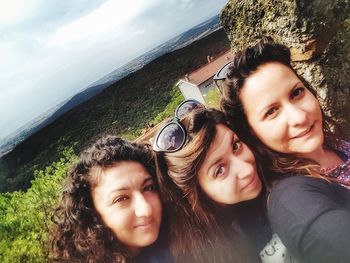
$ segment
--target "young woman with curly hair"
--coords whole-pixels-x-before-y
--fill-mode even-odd
[[[270,169],[270,173],[266,173],[266,178],[272,189],[268,204],[269,218],[273,229],[292,253],[302,260],[309,262],[348,262],[350,257],[348,246],[350,239],[350,173],[350,144],[330,129],[335,127],[333,121],[325,115],[317,98],[316,91],[292,68],[290,51],[286,46],[276,43],[270,38],[264,37],[260,42],[237,53],[232,61],[214,77],[223,80],[222,90],[223,96],[221,103],[223,109],[232,123],[238,123],[237,129],[239,136],[245,138],[258,157],[260,162]]]
[[[265,212],[265,191],[262,185],[254,155],[229,127],[224,114],[216,109],[205,109],[203,105],[193,100],[187,100],[180,104],[176,111],[174,119],[162,127],[154,139],[153,148],[157,153],[157,174],[165,212],[169,225],[169,244],[172,257],[178,262],[261,262],[270,262],[264,252],[273,250],[273,246],[266,246],[272,235]],[[275,262],[291,262],[288,253],[282,259],[282,252],[279,258],[274,255]],[[263,251],[261,260],[258,256]]]
[[[147,146],[129,142],[114,136],[107,136],[98,140],[81,154],[79,160],[68,174],[63,190],[60,204],[54,215],[55,226],[52,233],[53,237],[52,246],[52,260],[60,262],[167,262],[166,251],[162,249],[165,244],[160,238],[160,229],[162,217],[162,207],[155,178],[155,169],[152,151]]]

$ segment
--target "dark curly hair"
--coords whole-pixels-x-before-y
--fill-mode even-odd
[[[122,161],[135,161],[143,165],[149,174],[155,179],[155,165],[152,151],[147,145],[132,143],[117,137],[108,135],[98,140],[91,146],[82,152],[79,159],[69,172],[64,185],[60,203],[53,216],[54,227],[51,234],[52,246],[50,261],[56,262],[130,262],[132,259],[128,250],[117,238],[109,228],[105,226],[98,213],[94,207],[91,192],[92,188],[97,184],[101,174],[92,172],[93,168],[106,168],[112,166],[116,163]]]
[[[252,150],[254,150],[258,157],[257,161],[263,163],[266,167],[270,167],[272,171],[277,173],[271,173],[267,179],[270,184],[277,179],[283,174],[297,174],[310,175],[324,178],[328,180],[332,180],[320,173],[318,164],[311,160],[302,158],[298,158],[292,155],[288,154],[279,153],[268,148],[257,138],[249,124],[240,97],[240,93],[246,81],[260,66],[270,62],[277,62],[282,64],[291,69],[313,95],[318,98],[316,90],[304,79],[298,74],[291,64],[291,54],[289,48],[284,45],[277,43],[270,37],[265,36],[256,44],[248,47],[236,53],[228,68],[226,78],[222,85],[222,89],[221,108],[228,117],[229,122],[234,126],[239,137],[245,140]],[[325,111],[321,108],[323,119],[322,125],[325,137],[325,146],[332,148],[337,148],[340,143],[338,127],[335,121],[325,114]]]

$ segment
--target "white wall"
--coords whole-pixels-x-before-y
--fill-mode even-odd
[[[180,89],[185,99],[195,99],[200,102],[204,104],[205,104],[204,98],[203,97],[198,87],[189,83],[181,81],[177,84]]]

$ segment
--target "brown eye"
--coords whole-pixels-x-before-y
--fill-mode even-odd
[[[300,97],[303,93],[304,95],[305,89],[304,87],[300,87],[298,88],[297,88],[294,90],[293,91],[291,94],[291,98],[293,99],[297,97]]]
[[[150,184],[146,186],[145,185],[144,191],[156,191],[156,188],[154,184],[152,184],[154,183]]]
[[[265,112],[264,119],[266,118],[273,117],[276,113],[278,109],[277,107],[272,107],[274,108],[270,108],[266,113]]]
[[[114,199],[113,203],[122,203],[130,199],[129,198],[129,197],[125,195],[121,195],[123,196],[119,196],[115,199]]]
[[[242,144],[240,140],[239,140],[237,140],[233,142],[233,144],[232,148],[235,153],[237,151],[241,148]]]
[[[225,169],[224,165],[220,165],[215,171],[214,176],[214,178],[217,178],[222,176],[223,174],[224,176],[225,170]]]

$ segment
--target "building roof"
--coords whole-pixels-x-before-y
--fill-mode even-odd
[[[187,82],[189,82],[197,86],[198,86],[214,76],[219,69],[225,64],[233,58],[233,54],[229,51],[228,51],[213,60],[200,68],[188,74],[187,78],[185,77],[181,78],[180,80]]]

